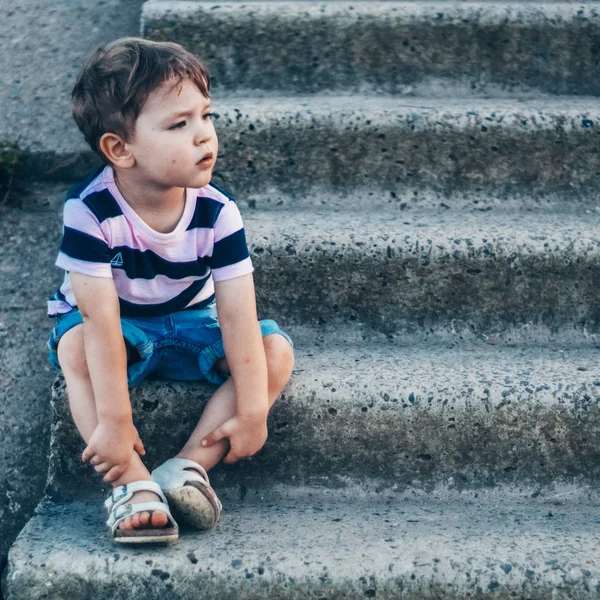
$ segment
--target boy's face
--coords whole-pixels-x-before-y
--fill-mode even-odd
[[[134,135],[127,145],[135,158],[135,167],[143,178],[162,187],[184,187],[201,188],[210,182],[218,151],[218,141],[210,111],[210,102],[188,78],[178,84],[173,86],[174,80],[168,81],[150,94],[136,121]],[[211,154],[212,157],[202,160],[206,156]]]

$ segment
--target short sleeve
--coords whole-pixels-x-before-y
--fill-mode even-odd
[[[212,256],[207,259],[207,263],[212,268],[213,281],[221,281],[238,277],[253,272],[254,270],[249,254],[242,219],[238,208],[235,202],[228,200],[220,212],[214,226],[214,246]]]
[[[70,199],[65,203],[63,217],[63,236],[58,257],[55,264],[66,271],[101,277],[112,277],[111,258],[110,250],[103,233],[98,220],[89,208],[79,199]]]

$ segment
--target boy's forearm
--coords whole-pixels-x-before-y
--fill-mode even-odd
[[[98,422],[132,420],[132,412],[127,383],[127,362],[125,345],[118,319],[116,324],[105,319],[93,317],[85,317],[83,327],[86,357],[96,404]]]
[[[249,318],[241,315],[237,318],[233,317],[220,321],[227,362],[233,378],[236,391],[237,405],[237,414],[241,416],[258,417],[266,417],[269,409],[268,398],[268,379],[267,366],[261,332],[256,318]]]

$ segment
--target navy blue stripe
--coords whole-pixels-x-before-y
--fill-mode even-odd
[[[117,202],[108,189],[104,189],[98,192],[95,192],[87,196],[83,200],[84,204],[89,208],[96,217],[100,223],[107,219],[119,216],[123,214],[121,209]]]
[[[211,187],[215,189],[224,195],[230,200],[234,202],[236,202],[236,200],[232,193],[226,191],[220,187],[215,184],[215,183],[211,181],[209,185]]]
[[[80,182],[76,184],[71,188],[69,190],[65,198],[65,202],[70,199],[76,198],[80,196],[80,195],[99,174],[106,168],[102,166],[97,168],[89,174]]]
[[[213,293],[211,296],[204,300],[187,307],[183,310],[190,310],[199,309],[203,308],[209,304],[215,299],[215,295]]]
[[[48,300],[51,301],[61,301],[66,302],[66,298],[59,288],[55,293],[55,294],[49,297]]]
[[[65,226],[60,251],[74,259],[91,262],[104,263],[110,263],[111,259],[109,248],[105,242],[75,229]]]
[[[182,292],[172,299],[166,302],[158,304],[144,305],[134,304],[119,298],[121,315],[128,317],[142,317],[163,316],[182,309],[200,292],[206,280],[201,280],[192,283]]]
[[[189,230],[196,228],[213,228],[224,205],[220,202],[211,198],[205,197],[197,197],[194,213],[187,228]]]
[[[240,230],[215,243],[212,256],[205,259],[211,268],[215,269],[234,264],[246,259],[249,255],[245,236],[245,232],[242,227]]]
[[[66,298],[59,288],[53,296],[48,299],[50,301],[61,301],[67,304],[69,304],[66,299]],[[57,317],[60,313],[57,312],[51,313],[48,310],[48,316],[49,318],[53,318]]]
[[[172,279],[181,279],[192,276],[201,277],[207,276],[211,273],[205,259],[200,257],[196,260],[185,262],[173,262],[166,260],[150,250],[143,251],[124,246],[120,246],[110,249],[112,267],[123,269],[129,279],[153,279],[158,275],[164,275]]]

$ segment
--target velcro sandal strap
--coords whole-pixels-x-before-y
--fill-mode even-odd
[[[132,497],[135,492],[142,491],[150,491],[158,495],[161,500],[166,504],[167,500],[158,484],[153,481],[142,480],[119,486],[113,489],[104,503],[109,513],[111,512],[116,508],[126,503]]]
[[[210,486],[208,475],[201,465],[192,460],[181,458],[173,458],[168,460],[152,472],[152,479],[164,490],[169,490],[185,486],[185,481],[196,481],[206,485]],[[194,470],[184,470],[190,468]]]

